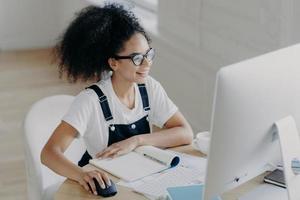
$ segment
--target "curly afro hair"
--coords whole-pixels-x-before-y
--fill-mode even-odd
[[[75,82],[78,80],[86,81],[91,80],[100,80],[103,72],[111,70],[107,60],[121,51],[125,42],[129,40],[135,33],[140,33],[145,36],[146,40],[150,43],[150,39],[132,12],[125,10],[123,6],[118,4],[107,4],[102,7],[88,6],[76,14],[76,18],[71,23],[65,32],[62,36],[54,49],[56,57],[58,60],[60,78],[65,72],[70,82]]]

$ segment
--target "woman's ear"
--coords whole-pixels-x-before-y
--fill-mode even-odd
[[[109,58],[108,61],[108,63],[113,71],[116,71],[118,67],[117,60],[113,58]]]

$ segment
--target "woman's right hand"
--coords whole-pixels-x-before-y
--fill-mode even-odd
[[[87,191],[96,195],[97,195],[96,187],[94,182],[93,179],[94,178],[97,180],[101,188],[105,189],[105,185],[111,185],[110,180],[106,173],[97,170],[93,170],[91,171],[81,172],[77,181],[78,181],[80,185],[84,187]],[[91,186],[92,192],[90,189]],[[90,188],[89,186],[90,184]]]

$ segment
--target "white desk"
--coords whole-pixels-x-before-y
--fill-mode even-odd
[[[77,200],[81,199],[87,200],[98,199],[115,200],[119,200],[123,199],[127,200],[147,200],[147,198],[140,194],[136,193],[129,189],[121,186],[117,185],[118,194],[116,196],[108,198],[104,198],[90,194],[80,186],[77,182],[67,179],[60,187],[58,191],[55,196],[55,200]],[[240,186],[222,195],[222,200],[236,200],[240,196],[248,192],[262,183],[263,178],[264,174],[263,174]],[[192,148],[190,144],[187,146],[183,146],[171,149],[180,152],[198,156],[205,156]],[[115,183],[118,182],[118,178],[114,177],[115,176],[110,175],[110,177]],[[87,169],[94,168],[94,167],[88,164],[85,168]]]

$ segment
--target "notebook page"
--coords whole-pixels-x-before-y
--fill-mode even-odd
[[[150,159],[135,152],[130,152],[130,153],[117,157],[113,159],[96,159],[90,160],[90,163],[95,166],[100,168],[126,181],[133,181],[144,177],[149,175],[163,170],[167,168],[166,165],[164,165],[156,161],[154,161]]]
[[[166,191],[166,188],[171,187],[187,185],[193,183],[202,183],[204,180],[205,174],[203,171],[179,166],[178,167],[172,168],[164,171],[160,176],[155,179],[145,183],[139,185],[133,188],[134,190],[135,191],[144,194],[158,197],[161,196],[165,195]]]
[[[179,161],[179,157],[173,152],[165,150],[152,146],[141,146],[133,150],[136,152],[149,157],[150,158],[157,160],[157,161],[162,163],[167,166],[171,166],[173,164],[173,166],[175,166],[177,165]],[[176,157],[178,158],[178,162],[175,163],[172,163]]]

